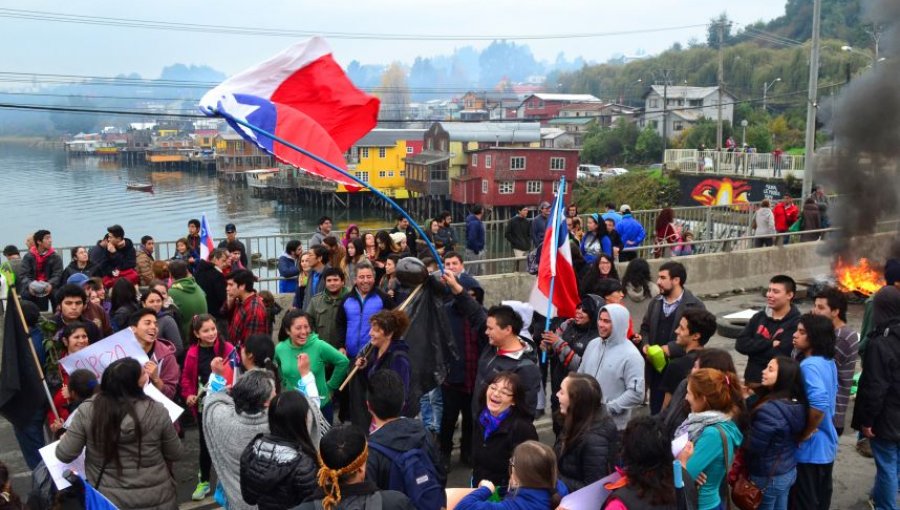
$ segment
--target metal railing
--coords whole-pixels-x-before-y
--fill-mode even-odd
[[[676,221],[683,233],[690,231],[694,237],[695,253],[709,253],[721,251],[729,245],[723,243],[742,239],[750,234],[752,221],[758,202],[723,206],[674,207]],[[275,292],[280,278],[277,269],[277,258],[284,253],[284,246],[291,240],[300,240],[306,245],[313,232],[300,232],[238,237],[245,245],[250,263],[248,269],[252,270],[259,280],[261,289]],[[472,261],[465,264],[484,264],[484,274],[499,274],[517,271],[522,259],[513,258],[512,250],[504,235],[507,220],[485,220],[487,254],[495,258],[478,262]],[[662,209],[634,210],[631,215],[647,230],[647,236],[639,251],[639,256],[649,256],[653,249],[654,239],[653,227],[656,217]],[[160,260],[170,260],[176,253],[174,240],[156,240],[155,259]],[[450,226],[456,235],[459,251],[464,253],[465,223],[455,223]],[[63,257],[64,265],[69,263],[71,247],[63,247],[56,250]],[[380,225],[366,230],[371,231],[392,229],[394,225]],[[583,224],[586,216],[582,214]]]
[[[772,177],[785,177],[789,175],[798,179],[802,179],[805,167],[805,156],[783,154],[777,155],[770,153],[752,153],[689,149],[666,149],[664,156],[664,164],[666,169],[687,173]]]

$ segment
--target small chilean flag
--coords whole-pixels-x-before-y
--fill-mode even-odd
[[[342,169],[347,169],[343,154],[359,139],[376,126],[380,100],[357,89],[332,57],[330,48],[322,38],[313,38],[307,41],[293,45],[275,56],[228,79],[203,96],[200,103],[201,110],[208,115],[214,115],[218,111],[239,119],[284,139],[315,154]],[[283,162],[332,181],[358,188],[358,184],[334,170],[268,137],[229,121],[237,132]]]
[[[577,283],[573,266],[567,227],[563,212],[563,199],[566,184],[562,181],[547,226],[539,263],[537,279],[531,291],[529,302],[536,311],[550,310],[548,317],[574,317],[576,308],[580,302]],[[550,282],[555,279],[553,286]]]
[[[202,260],[209,260],[209,255],[215,248],[214,241],[204,212],[201,217],[201,224],[199,238],[200,243],[199,244],[200,256]]]

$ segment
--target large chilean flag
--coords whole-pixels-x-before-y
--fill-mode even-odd
[[[537,278],[531,291],[529,302],[536,311],[550,310],[549,318],[554,316],[572,318],[580,301],[572,259],[567,227],[563,212],[564,182],[560,187],[548,222],[540,257]]]
[[[238,73],[205,94],[200,103],[202,112],[212,116],[219,111],[247,122],[311,152],[341,168],[347,169],[343,155],[356,141],[376,126],[380,100],[357,89],[333,58],[328,44],[322,38],[313,38],[292,46],[264,62]],[[327,179],[352,186],[359,186],[346,176],[273,140],[229,120],[229,124],[240,134],[280,160]]]

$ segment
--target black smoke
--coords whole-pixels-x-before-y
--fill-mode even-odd
[[[827,189],[843,196],[829,214],[832,225],[844,228],[839,234],[829,237],[831,250],[836,254],[852,254],[854,236],[869,234],[886,229],[884,225],[878,226],[879,221],[897,218],[900,210],[900,0],[871,0],[863,4],[863,20],[878,26],[881,31],[879,56],[884,58],[853,78],[837,97],[826,126],[834,135],[834,149],[830,156],[826,154],[816,158],[816,180],[825,183]],[[886,227],[896,229],[897,224]]]

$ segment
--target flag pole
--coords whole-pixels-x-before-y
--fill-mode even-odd
[[[34,363],[42,383],[43,388],[51,409],[56,419],[59,420],[60,416],[53,402],[53,399],[46,381],[44,372],[34,346],[31,340],[28,328],[21,305],[20,299],[14,287],[10,289],[24,332],[27,338],[27,343],[30,349]]]
[[[206,113],[221,116],[255,132],[270,138],[336,171],[364,188],[368,189],[381,199],[385,201],[408,221],[428,247],[432,254],[442,274],[444,270],[442,258],[429,238],[418,224],[399,204],[376,188],[321,157],[286,140],[247,122],[237,118],[217,108],[208,108],[204,110],[200,108]]]
[[[565,193],[565,179],[564,175],[561,179],[554,207],[554,212],[552,216],[554,236],[558,236],[559,215],[562,208],[562,198]],[[548,296],[548,303],[545,321],[545,332],[550,329],[553,306],[553,298],[556,276],[556,271],[552,272]],[[558,250],[558,241],[554,239],[552,245],[552,252],[549,260],[554,261],[557,256]],[[541,364],[547,364],[547,350],[542,350]],[[544,244],[548,241],[545,239]]]

